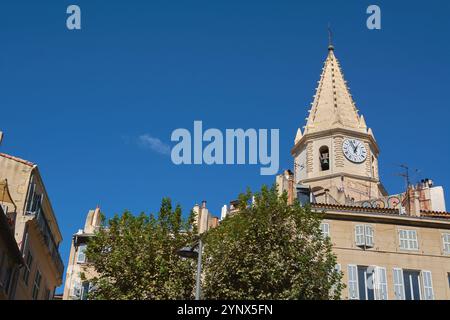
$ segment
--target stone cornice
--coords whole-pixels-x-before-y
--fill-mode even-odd
[[[428,216],[416,217],[405,215],[400,215],[396,209],[378,208],[369,208],[354,206],[323,204],[311,204],[313,211],[320,211],[324,213],[326,219],[349,221],[356,221],[372,223],[379,223],[409,226],[438,228],[445,229],[450,229],[450,216],[448,213],[446,217],[432,217]]]
[[[329,179],[343,176],[345,177],[352,178],[360,180],[364,180],[370,182],[379,183],[379,180],[375,179],[375,178],[359,175],[352,174],[344,172],[340,172],[336,173],[325,175],[318,176],[313,178],[305,179],[301,180],[301,183],[306,183],[318,181],[321,181],[325,179]]]

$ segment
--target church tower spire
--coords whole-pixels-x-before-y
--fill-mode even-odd
[[[347,204],[385,196],[386,192],[380,182],[378,172],[378,158],[379,150],[371,129],[367,127],[365,118],[360,115],[346,82],[339,62],[335,55],[335,49],[332,42],[331,31],[329,31],[328,53],[321,74],[303,131],[299,129],[296,134],[294,147],[291,152],[295,160],[294,170],[296,183],[310,186],[317,200],[341,204]]]
[[[328,55],[324,63],[321,76],[314,97],[306,124],[305,133],[311,133],[334,128],[346,128],[360,132],[366,132],[365,123],[361,123],[356,106],[346,82],[339,62],[335,56],[334,51],[334,46],[330,43],[328,50]]]

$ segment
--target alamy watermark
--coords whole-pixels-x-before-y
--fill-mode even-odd
[[[273,175],[279,172],[279,129],[246,129],[226,129],[224,135],[220,129],[210,128],[203,132],[203,125],[202,121],[194,121],[193,134],[188,130],[184,128],[179,128],[173,131],[171,137],[171,141],[178,143],[171,149],[171,159],[174,164],[179,165],[203,164],[210,165],[231,165],[236,164],[240,165],[247,164],[254,165],[261,164],[260,175]]]
[[[367,7],[366,13],[371,15],[367,18],[366,25],[369,30],[380,30],[381,28],[381,10],[379,6],[377,5],[371,5]]]

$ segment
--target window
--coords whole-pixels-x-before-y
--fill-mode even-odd
[[[82,289],[81,284],[77,281],[75,281],[72,290],[72,294],[71,296],[76,299],[80,299],[81,295],[81,291]]]
[[[85,252],[86,248],[86,244],[80,244],[78,248],[77,261],[77,263],[85,263],[86,261],[86,257]]]
[[[442,235],[443,239],[443,245],[444,253],[446,254],[450,254],[450,233],[445,233]]]
[[[429,271],[403,270],[399,268],[394,268],[394,288],[395,298],[398,300],[434,300],[434,293],[433,289],[431,272]]]
[[[401,230],[403,229],[399,230],[399,235],[400,249],[409,250],[418,250],[418,246],[417,233],[415,230]]]
[[[388,296],[386,268],[375,266],[364,266],[348,265],[348,275],[349,299],[370,300],[387,300]]]
[[[23,280],[26,285],[28,285],[30,272],[31,272],[33,258],[30,251],[28,250],[25,261],[24,269],[23,274]]]
[[[40,288],[41,280],[41,274],[38,269],[37,271],[36,269],[36,274],[35,279],[33,284],[32,295],[33,300],[36,300],[38,297]]]
[[[88,281],[84,281],[82,284],[81,293],[81,300],[87,300],[88,298],[88,294],[90,290],[91,285]]]
[[[319,154],[320,154],[319,158],[321,167],[321,171],[325,171],[329,170],[330,166],[329,151],[328,147],[326,146],[322,146],[319,150]]]
[[[27,198],[26,211],[27,214],[38,214],[41,209],[42,205],[43,198],[43,194],[38,193],[36,187],[37,187],[36,183],[32,182],[31,182],[29,186],[28,194]],[[34,177],[32,177],[32,180],[34,180]]]
[[[356,225],[355,228],[355,242],[357,246],[361,246],[365,248],[370,248],[374,246],[374,231],[372,226],[368,225]]]
[[[321,223],[320,226],[321,231],[323,236],[326,237],[330,237],[329,226],[329,224],[327,223]]]

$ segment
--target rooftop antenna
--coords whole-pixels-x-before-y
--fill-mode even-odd
[[[334,50],[334,48],[332,38],[332,32],[330,23],[328,23],[328,50]]]
[[[406,212],[410,212],[409,194],[409,190],[411,185],[411,175],[409,166],[405,164],[401,164],[398,166],[405,170],[403,171],[405,172],[401,173],[395,174],[404,178],[406,187],[405,198],[404,198],[406,202]],[[420,171],[418,169],[414,169],[414,173],[416,174]],[[401,201],[400,204],[401,206]]]
[[[410,179],[409,168],[406,164],[402,164],[398,166],[404,169],[404,173],[400,173],[396,175],[403,177],[405,180],[406,189],[408,189],[411,184]]]

